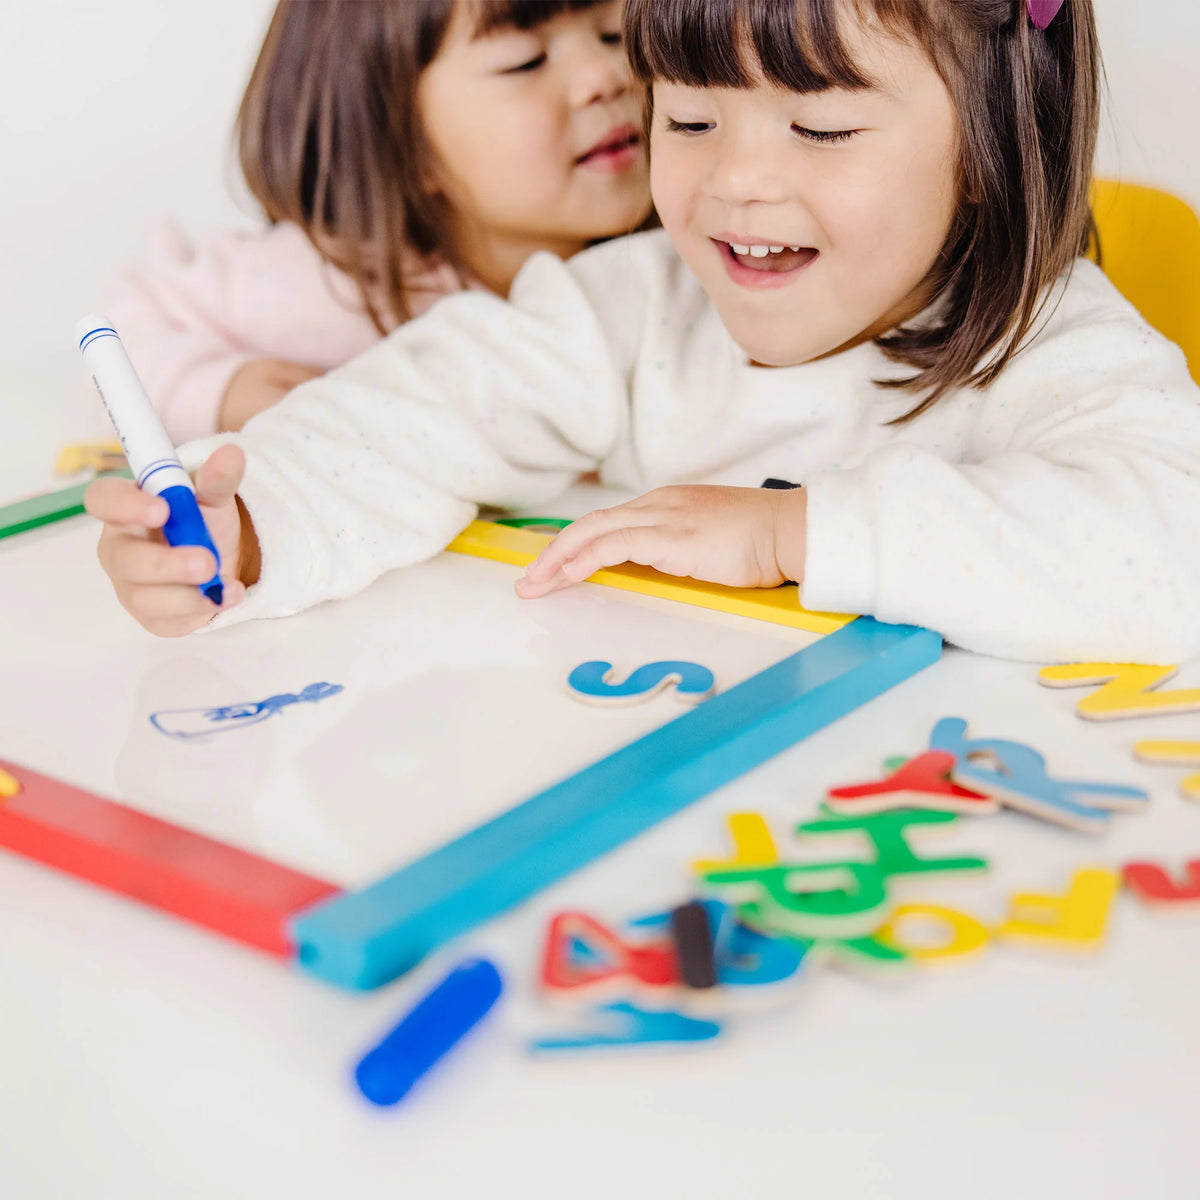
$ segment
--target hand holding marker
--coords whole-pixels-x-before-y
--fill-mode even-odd
[[[195,545],[209,550],[216,560],[217,572],[210,581],[198,585],[201,591],[214,605],[221,606],[224,589],[220,578],[220,558],[199,509],[192,480],[181,463],[114,329],[103,317],[89,316],[80,321],[76,329],[78,344],[118,436],[139,489],[162,497],[171,512],[162,530],[170,546]]]

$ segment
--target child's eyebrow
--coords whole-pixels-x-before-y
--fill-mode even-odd
[[[879,76],[868,72],[856,63],[854,68],[858,78],[849,80],[825,77],[827,82],[817,82],[821,77],[817,76],[809,87],[798,87],[779,80],[773,73],[769,74],[758,61],[749,64],[742,62],[739,80],[703,81],[674,77],[670,73],[653,78],[651,83],[690,88],[700,91],[713,90],[749,90],[763,86],[800,96],[818,96],[835,93],[850,95],[877,95],[886,100],[897,101],[902,100],[902,91]]]
[[[511,20],[505,20],[485,24],[479,23],[472,31],[468,40],[473,43],[484,41],[510,34],[531,33],[536,32],[536,27],[526,28],[518,26],[516,22]]]
[[[510,33],[518,33],[533,32],[533,28],[520,28],[514,20],[503,20],[489,23],[479,22],[471,33],[469,41],[478,41]]]
[[[604,6],[605,0],[580,0],[559,4],[548,4],[543,11],[534,11],[528,6],[506,4],[498,0],[476,0],[477,6],[474,16],[474,27],[469,40],[474,41],[497,35],[509,33],[535,33],[543,26],[564,13],[583,12]]]
[[[843,91],[851,95],[876,95],[889,100],[898,100],[901,96],[896,90],[887,86],[881,81],[872,81],[864,86],[854,87],[846,87],[842,85],[835,85],[830,91]]]
[[[817,97],[841,93],[848,96],[877,96],[890,101],[897,101],[902,98],[899,92],[880,81],[872,81],[859,84],[850,84],[834,82],[822,87],[814,87],[801,90],[787,88],[766,80],[767,85],[800,97]],[[678,86],[693,87],[698,91],[713,90],[750,90],[755,84],[749,84],[744,88],[727,89],[722,85],[713,85],[709,86],[684,84]],[[665,78],[654,82],[673,85],[674,81]]]
[[[844,93],[848,95],[877,95],[886,99],[895,101],[901,99],[901,92],[895,87],[890,85],[881,78],[867,74],[859,68],[863,83],[832,82],[828,86],[797,93],[801,95],[821,95],[829,93]]]

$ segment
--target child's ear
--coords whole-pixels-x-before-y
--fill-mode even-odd
[[[414,130],[414,143],[413,152],[417,169],[417,183],[420,190],[426,196],[444,199],[446,194],[446,183],[442,166],[425,133],[423,125],[418,121]]]
[[[445,193],[440,174],[435,165],[424,161],[421,167],[419,178],[419,187],[425,196],[445,199]]]
[[[422,192],[427,196],[445,199],[445,190],[440,169],[437,164],[427,159],[422,162],[419,181]]]

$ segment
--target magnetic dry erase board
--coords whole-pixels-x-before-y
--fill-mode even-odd
[[[60,847],[90,820],[78,807],[38,810],[40,783],[28,778],[25,797],[0,802],[0,843],[155,904],[159,876],[141,878],[141,868],[187,873],[194,844],[219,857],[223,846],[307,880],[280,911],[285,941],[305,969],[347,987],[374,987],[407,969],[435,947],[553,882],[936,660],[942,643],[931,632],[847,618],[814,618],[814,631],[635,591],[652,573],[618,587],[589,583],[538,601],[520,601],[511,589],[522,554],[536,552],[539,535],[476,524],[462,544],[470,549],[387,575],[361,595],[289,617],[171,641],[149,636],[120,610],[94,560],[95,526],[85,518],[10,539],[0,551],[6,580],[0,608],[8,634],[0,660],[0,760],[118,803],[94,815],[104,855],[119,854],[118,867],[76,868],[78,846]],[[578,701],[566,685],[571,670],[588,659],[609,661],[619,679],[649,661],[680,660],[704,664],[716,677],[716,696],[692,707],[667,690],[640,704],[602,708]],[[798,612],[796,589],[746,595],[750,605]],[[53,851],[39,851],[38,821],[59,820]],[[160,906],[236,934],[234,926],[163,901]],[[233,857],[220,870],[240,881],[256,869]],[[128,831],[108,832],[132,813]],[[733,593],[715,602],[737,608]]]

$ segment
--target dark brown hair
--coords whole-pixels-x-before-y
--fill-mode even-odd
[[[756,67],[767,80],[803,94],[835,87],[858,89],[872,85],[847,49],[839,20],[848,13],[876,18],[887,30],[923,48],[945,83],[956,107],[960,129],[959,201],[949,234],[926,282],[935,317],[920,327],[900,327],[876,340],[889,359],[918,369],[914,376],[880,383],[918,393],[921,401],[901,421],[919,414],[954,387],[988,387],[1015,355],[1043,310],[1049,287],[1087,248],[1094,228],[1088,198],[1098,126],[1101,69],[1092,0],[1068,0],[1048,29],[1039,32],[1027,14],[1026,0],[626,0],[626,43],[634,75],[646,86],[658,80],[694,87],[752,87]]]
[[[289,221],[301,226],[321,254],[356,279],[366,310],[380,331],[410,315],[405,267],[406,248],[446,261],[465,279],[465,269],[451,237],[451,215],[444,200],[426,189],[430,155],[416,106],[418,76],[438,55],[458,2],[473,4],[477,34],[508,27],[531,29],[564,11],[591,7],[601,0],[279,0],[239,110],[236,128],[240,166],[249,187],[271,221]]]

